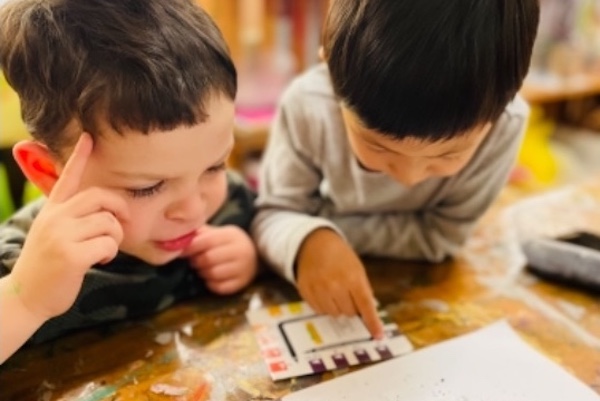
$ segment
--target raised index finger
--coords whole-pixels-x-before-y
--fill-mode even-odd
[[[67,200],[77,193],[80,185],[82,176],[93,147],[93,141],[90,135],[86,133],[82,133],[79,138],[77,143],[74,148],[50,194],[49,199],[56,202],[63,202]]]
[[[374,338],[379,339],[383,337],[384,332],[382,323],[377,312],[377,309],[368,284],[362,286],[352,294],[355,304],[364,323],[368,330]]]

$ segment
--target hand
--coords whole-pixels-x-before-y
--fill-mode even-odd
[[[81,288],[84,276],[91,266],[97,263],[106,263],[116,256],[123,234],[122,228],[116,217],[126,218],[127,208],[125,201],[116,195],[98,188],[91,188],[81,191],[79,189],[82,177],[94,143],[90,136],[84,132],[80,138],[41,211],[33,222],[20,255],[10,275],[12,286],[24,305],[33,315],[45,320],[66,312],[73,304]]]
[[[383,334],[383,326],[377,312],[372,291],[364,268],[359,258],[353,250],[337,233],[329,229],[318,229],[310,234],[303,243],[299,251],[297,259],[297,286],[301,296],[316,312],[337,316],[342,315],[351,316],[360,315],[368,330],[374,338],[381,338]]]
[[[189,247],[184,253],[189,259],[192,266],[205,281],[209,289],[218,294],[231,294],[248,285],[257,273],[257,253],[254,245],[250,238],[241,228],[231,225],[216,227],[207,225],[201,228]]]

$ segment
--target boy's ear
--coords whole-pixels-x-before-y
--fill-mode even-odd
[[[320,61],[324,62],[326,61],[326,57],[324,47],[321,45],[318,50],[318,54]]]
[[[27,140],[16,143],[13,148],[13,155],[17,163],[27,179],[37,186],[47,197],[58,179],[55,161],[52,156],[48,148],[44,145],[35,141]]]

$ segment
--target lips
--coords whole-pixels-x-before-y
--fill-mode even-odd
[[[196,231],[194,231],[179,237],[171,240],[163,241],[155,241],[157,247],[163,250],[171,252],[176,251],[180,251],[188,247],[191,243],[193,239],[196,235]]]

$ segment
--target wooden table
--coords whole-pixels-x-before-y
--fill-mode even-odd
[[[366,260],[377,298],[418,349],[473,330],[505,317],[524,339],[600,393],[600,295],[539,280],[523,270],[513,229],[521,226],[523,235],[554,234],[575,228],[600,228],[600,184],[579,187],[514,207],[495,207],[482,221],[461,257],[452,262],[431,265],[384,260]],[[348,372],[347,370],[279,382],[271,382],[260,357],[256,343],[244,315],[247,308],[281,303],[298,299],[293,288],[274,276],[265,275],[243,293],[232,297],[218,298],[209,296],[179,305],[150,319],[119,324],[75,334],[52,343],[23,349],[0,367],[0,399],[4,401],[19,400],[174,400],[180,398],[157,394],[149,390],[151,386],[168,382],[178,375],[194,385],[194,378],[209,376],[213,380],[188,399],[203,400],[209,386],[214,400],[275,400],[288,393]]]

